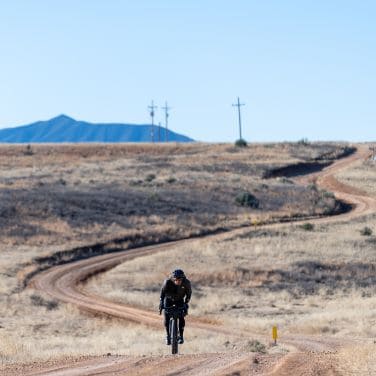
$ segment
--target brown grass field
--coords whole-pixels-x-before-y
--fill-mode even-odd
[[[212,231],[297,218],[307,218],[334,213],[342,208],[333,196],[312,186],[303,187],[293,182],[293,167],[311,172],[347,152],[349,146],[342,144],[286,144],[254,144],[244,150],[228,145],[100,145],[60,146],[0,146],[0,218],[1,224],[0,307],[0,359],[4,365],[60,357],[111,353],[128,354],[162,354],[166,351],[161,345],[162,331],[117,321],[84,315],[73,306],[62,304],[23,286],[24,278],[38,268],[78,257],[80,247],[91,246],[93,254],[145,243],[186,237]],[[178,266],[186,270],[193,283],[194,291],[190,315],[221,322],[231,327],[265,333],[276,323],[283,334],[311,334],[363,338],[355,352],[363,362],[355,369],[376,369],[374,345],[370,339],[376,337],[375,267],[376,263],[376,215],[350,222],[307,226],[290,224],[278,229],[255,227],[244,235],[222,241],[200,240],[170,251],[130,261],[92,279],[87,286],[91,291],[114,300],[152,309],[157,309],[160,284],[172,269]],[[183,351],[190,353],[246,349],[249,342],[234,343],[219,334],[202,338],[198,330],[192,330]],[[375,163],[362,162],[341,173],[339,179],[375,195]],[[339,370],[348,372],[357,362],[346,362],[354,348],[344,349],[336,355]],[[235,199],[247,191],[258,199],[258,207],[241,206]],[[372,235],[363,235],[365,226],[374,231]]]

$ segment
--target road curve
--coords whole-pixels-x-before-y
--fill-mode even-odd
[[[28,375],[108,375],[136,374],[141,375],[163,375],[168,374],[191,375],[225,375],[236,370],[240,376],[254,373],[269,375],[294,375],[303,370],[307,376],[321,369],[323,375],[330,374],[330,364],[322,360],[325,356],[339,346],[339,340],[306,337],[289,337],[284,342],[297,350],[283,357],[277,356],[273,358],[266,356],[263,364],[255,362],[253,355],[228,353],[222,354],[201,354],[172,357],[100,357],[73,365],[69,364],[38,371],[30,371]],[[47,294],[60,301],[73,304],[84,311],[92,312],[98,315],[106,315],[160,328],[162,318],[156,313],[151,311],[113,302],[102,297],[93,295],[85,290],[83,282],[93,275],[114,267],[120,263],[157,252],[166,251],[183,243],[198,241],[198,239],[190,239],[98,256],[54,267],[40,273],[32,278],[30,286]],[[301,183],[316,182],[320,187],[335,193],[336,197],[352,205],[353,210],[342,215],[312,219],[311,222],[322,223],[344,221],[376,212],[376,200],[365,193],[337,181],[334,174],[361,159],[367,158],[367,150],[362,146],[357,152],[334,163],[322,171],[300,179]],[[197,318],[189,317],[189,326],[234,336],[246,334],[235,332],[218,324],[202,322]],[[249,230],[249,228],[242,228],[225,233],[208,236],[219,239]],[[286,224],[265,225],[265,227],[285,226]]]

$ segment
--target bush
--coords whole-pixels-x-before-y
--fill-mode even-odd
[[[171,184],[176,182],[177,180],[177,179],[173,177],[169,177],[167,180],[167,183]]]
[[[366,226],[367,227],[365,227],[360,230],[360,234],[364,236],[371,236],[373,232],[371,228]]]
[[[308,185],[307,188],[313,191],[318,191],[318,188],[316,184],[314,183],[312,183]]]
[[[238,147],[247,147],[247,144],[246,140],[242,139],[238,139],[237,141],[236,139],[235,146]]]
[[[53,310],[57,308],[58,306],[58,302],[53,300],[47,300],[42,297],[34,294],[30,296],[30,300],[31,299],[33,305],[38,306],[42,306],[46,308],[48,310]]]
[[[64,185],[64,186],[68,183],[62,178],[60,178],[57,182],[57,184]]]
[[[305,223],[303,224],[299,227],[306,231],[313,231],[314,229],[314,224],[310,223]]]
[[[156,178],[156,175],[154,174],[148,174],[145,179],[147,182],[150,182]]]
[[[252,352],[256,352],[265,354],[266,352],[266,346],[257,340],[249,340],[247,343],[247,347],[248,351]]]
[[[259,201],[255,196],[248,192],[245,192],[238,195],[235,200],[237,204],[242,205],[240,206],[245,206],[253,208],[258,208],[259,206]]]
[[[323,191],[322,195],[324,198],[328,198],[335,199],[335,197],[334,193],[326,191]]]
[[[131,180],[129,183],[129,185],[133,186],[137,186],[142,185],[143,181],[141,180]]]
[[[299,146],[300,145],[306,146],[310,144],[309,140],[307,138],[303,138],[297,142]]]
[[[294,181],[291,180],[285,177],[279,177],[278,176],[277,181],[284,184],[294,184]]]
[[[28,144],[25,151],[24,150],[24,155],[30,156],[34,154],[33,150],[32,149],[30,144]]]

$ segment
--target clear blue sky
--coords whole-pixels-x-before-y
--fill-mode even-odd
[[[78,119],[96,122],[149,123],[147,107],[152,99],[160,106],[167,100],[172,107],[169,123],[174,130],[204,141],[232,141],[238,137],[236,111],[231,106],[238,95],[246,105],[242,108],[245,139],[252,141],[272,141],[297,140],[305,137],[311,140],[354,140],[363,141],[376,140],[376,1],[318,0],[225,0],[60,0],[5,0],[0,3],[0,128],[25,124],[64,113]],[[162,111],[156,111],[156,122],[163,121]]]

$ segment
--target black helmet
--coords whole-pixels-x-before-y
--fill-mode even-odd
[[[185,276],[184,271],[180,269],[177,269],[172,272],[172,277],[176,279],[181,279],[185,278]]]

